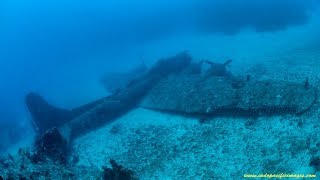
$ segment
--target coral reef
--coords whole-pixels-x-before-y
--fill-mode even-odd
[[[23,180],[28,179],[32,180],[45,179],[66,179],[75,180],[79,179],[116,180],[124,180],[137,179],[134,175],[133,171],[125,168],[122,166],[117,164],[114,160],[110,160],[110,162],[112,169],[108,168],[104,165],[101,169],[95,166],[82,166],[77,165],[77,161],[73,159],[64,164],[58,163],[52,158],[44,158],[40,161],[36,162],[32,159],[32,152],[28,149],[20,149],[18,154],[14,156],[9,155],[3,158],[0,162],[0,179],[13,180],[18,179]]]
[[[79,156],[75,155],[68,157],[66,143],[56,127],[47,131],[42,137],[37,140],[33,149],[21,148],[17,155],[8,154],[7,156],[0,159],[0,178],[11,180],[18,179],[22,180],[27,179],[89,179],[98,179],[119,180],[134,179],[134,172],[119,165],[114,160],[110,160],[110,162],[112,169],[108,168],[105,166],[102,167],[103,171],[95,166],[78,166]]]
[[[84,177],[96,177],[101,173],[99,169],[92,167],[73,167],[62,164],[57,163],[49,158],[35,163],[32,158],[30,154],[33,152],[27,149],[20,149],[19,154],[11,158],[6,158],[0,165],[0,175],[5,179],[35,179],[33,180],[40,179],[76,179]]]
[[[67,153],[67,143],[65,139],[62,136],[57,128],[53,128],[53,129],[46,131],[42,137],[36,140],[35,145],[35,150],[32,156],[32,161],[36,163],[43,160],[45,158],[43,157],[48,157],[52,159],[53,161],[58,162],[63,164],[66,163]]]

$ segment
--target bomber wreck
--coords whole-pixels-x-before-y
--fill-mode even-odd
[[[52,169],[57,172],[61,171],[56,167],[58,161],[62,166],[63,174],[72,178],[76,178],[77,168],[73,168],[72,163],[77,159],[70,154],[70,144],[76,138],[115,120],[136,107],[140,107],[163,112],[198,117],[200,119],[217,116],[245,116],[252,117],[285,114],[300,115],[309,110],[315,102],[317,97],[317,89],[310,84],[308,79],[301,83],[271,80],[257,80],[246,75],[240,77],[232,74],[229,69],[232,59],[222,63],[213,62],[208,60],[196,61],[185,51],[172,57],[158,60],[151,68],[142,67],[122,76],[128,80],[118,83],[109,79],[117,74],[107,75],[103,78],[104,87],[113,93],[108,96],[73,109],[64,109],[50,105],[41,95],[32,92],[26,95],[25,101],[33,120],[38,136],[35,142],[34,149],[31,153],[23,150],[20,153],[23,161],[22,165],[16,165],[19,171],[29,174],[25,164],[34,163],[31,167],[37,167],[40,172],[47,172]],[[134,179],[132,171],[118,165],[114,161],[110,161],[114,170],[104,168],[104,179],[118,176]],[[16,158],[9,157],[9,160],[3,161],[4,167],[13,168],[17,162]],[[100,169],[90,169],[83,171],[79,170],[79,176],[84,177],[84,172],[92,172],[91,174],[101,174]],[[15,170],[8,170],[8,175],[3,177],[22,177],[20,173],[14,175]],[[51,177],[50,174],[32,173],[29,177]],[[45,162],[47,166],[42,166],[40,162]],[[12,161],[12,166],[6,162]],[[64,165],[71,162],[69,166]],[[119,84],[118,88],[114,84]]]
[[[33,119],[34,126],[38,134],[33,153],[27,154],[27,158],[33,163],[37,163],[48,157],[54,162],[58,161],[63,164],[67,163],[67,159],[70,159],[70,144],[72,140],[83,134],[96,129],[116,119],[136,107],[141,107],[164,112],[192,116],[206,117],[211,116],[266,116],[281,114],[294,114],[299,115],[309,110],[311,106],[315,103],[317,95],[317,90],[309,82],[307,78],[305,82],[298,83],[272,80],[266,81],[256,80],[245,75],[240,77],[234,76],[228,69],[233,60],[228,60],[223,63],[218,63],[207,60],[197,61],[193,61],[192,57],[186,52],[182,52],[172,57],[160,60],[149,69],[136,71],[135,78],[129,80],[119,88],[106,84],[105,87],[114,90],[111,95],[73,109],[64,109],[52,106],[42,98],[39,94],[31,92],[26,96],[25,101]],[[115,176],[116,173],[108,170],[108,174]],[[112,81],[105,80],[102,82],[107,83]],[[131,172],[124,169],[123,172]]]
[[[97,128],[115,119],[136,107],[141,107],[170,113],[174,113],[190,115],[213,116],[257,116],[281,114],[301,114],[309,110],[316,100],[316,88],[309,85],[306,88],[305,82],[297,83],[282,81],[263,81],[253,80],[247,77],[246,78],[233,76],[227,68],[233,60],[228,60],[224,63],[216,63],[206,60],[198,62],[193,62],[191,56],[186,52],[182,52],[172,57],[160,60],[152,67],[138,76],[121,89],[106,97],[71,110],[67,110],[51,106],[39,95],[35,93],[31,93],[26,96],[26,104],[33,118],[35,126],[40,134],[56,127],[63,136],[68,142],[74,138],[82,134]],[[206,69],[202,67],[206,65],[210,67]]]

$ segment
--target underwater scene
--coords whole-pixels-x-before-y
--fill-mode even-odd
[[[320,179],[320,0],[314,0],[110,0],[59,0],[51,1],[29,0],[0,0],[0,170],[0,180],[134,180],[208,179],[217,180],[263,179]]]

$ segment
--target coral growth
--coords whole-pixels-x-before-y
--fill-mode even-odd
[[[18,154],[13,156],[11,155],[3,158],[0,162],[0,180],[5,179],[45,179],[68,179],[72,180],[81,179],[93,179],[124,180],[128,180],[137,179],[134,175],[133,171],[125,168],[122,166],[117,164],[114,160],[110,160],[110,162],[112,169],[104,167],[102,172],[100,168],[93,166],[81,166],[77,165],[77,160],[72,159],[64,164],[58,163],[54,160],[56,159],[42,157],[41,161],[34,162],[31,155],[33,152],[28,149],[20,149]],[[43,154],[43,156],[47,156]]]
[[[53,128],[53,129],[46,131],[46,133],[40,138],[36,141],[35,146],[35,151],[32,155],[32,161],[36,163],[40,161],[43,161],[45,157],[50,157],[53,161],[61,163],[66,163],[67,144],[57,128]]]
[[[78,166],[79,158],[78,156],[68,157],[66,145],[66,141],[62,137],[57,128],[50,129],[42,137],[37,140],[33,149],[32,150],[26,149],[20,149],[17,155],[14,156],[9,154],[7,157],[2,157],[0,160],[0,180],[3,179],[109,179],[121,180],[130,179],[134,179],[133,172],[132,170],[125,169],[124,167],[119,165],[113,160],[109,161],[113,169],[103,167],[104,171],[94,166]]]

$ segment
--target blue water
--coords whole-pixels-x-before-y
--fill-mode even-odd
[[[101,75],[108,71],[124,71],[138,64],[143,60],[150,65],[159,58],[174,54],[183,50],[190,50],[193,55],[200,58],[238,58],[238,64],[244,58],[255,53],[260,54],[271,51],[275,48],[286,48],[317,40],[318,21],[317,8],[318,4],[317,0],[263,0],[259,1],[253,0],[189,0],[185,1],[173,0],[141,0],[137,1],[129,0],[93,0],[89,1],[81,0],[59,0],[51,1],[29,0],[0,0],[0,124],[9,124],[19,139],[21,134],[31,132],[30,117],[24,105],[24,95],[30,91],[35,91],[43,95],[49,102],[62,107],[71,108],[84,103],[89,102],[103,96],[107,93],[99,82]],[[27,127],[26,131],[19,130]]]

